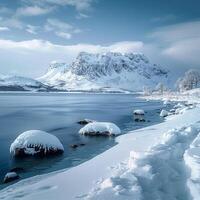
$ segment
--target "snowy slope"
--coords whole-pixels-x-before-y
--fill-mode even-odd
[[[38,81],[31,78],[24,77],[20,76],[10,76],[0,75],[0,91],[48,91],[52,89],[48,86]]]
[[[194,150],[194,148],[199,148],[199,127],[200,109],[197,105],[197,107],[186,111],[182,114],[176,115],[162,123],[141,129],[133,131],[128,134],[120,136],[117,140],[118,144],[112,148],[90,160],[80,165],[68,170],[27,179],[0,191],[0,199],[8,200],[20,198],[22,200],[45,199],[52,200],[56,199],[61,200],[67,199],[74,200],[72,199],[117,200],[142,200],[159,199],[166,200],[179,199],[186,200],[190,199],[199,200],[199,158],[200,153],[199,149]],[[191,168],[189,172],[187,166]]]
[[[51,64],[46,74],[38,79],[40,81],[46,84],[69,90],[99,90],[120,89],[135,91],[142,90],[143,86],[154,87],[157,83],[161,82],[165,84],[168,84],[169,71],[165,70],[159,66],[151,63],[143,54],[139,54],[129,53],[125,54],[109,52],[105,53],[92,54],[84,52],[81,52],[73,62],[69,65],[62,63],[51,63]]]

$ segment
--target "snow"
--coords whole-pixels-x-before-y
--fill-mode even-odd
[[[169,112],[163,109],[162,111],[161,109],[160,115],[161,117],[165,117],[169,115]]]
[[[187,182],[188,187],[189,187],[191,194],[194,200],[198,200],[200,196],[200,159],[200,133],[191,144],[189,149],[185,152],[184,157],[185,162],[188,167],[190,171],[190,176]]]
[[[70,169],[52,173],[23,180],[0,191],[0,198],[6,200],[16,199],[19,195],[21,200],[45,199],[52,200],[57,199],[61,200],[70,199],[88,199],[103,200],[107,199],[112,200],[130,200],[140,200],[142,199],[147,200],[154,199],[171,200],[180,199],[184,200],[189,199],[191,195],[195,200],[199,198],[199,156],[199,151],[193,149],[199,148],[199,128],[200,108],[197,104],[197,106],[187,110],[181,114],[174,115],[172,119],[168,120],[156,125],[151,126],[141,129],[132,131],[128,134],[120,136],[116,138],[117,145],[116,145],[103,153],[88,161]],[[191,175],[188,171],[188,168],[191,168]]]
[[[90,123],[86,125],[82,128],[79,131],[80,134],[97,135],[118,135],[122,132],[121,131],[114,123],[106,122],[94,122]]]
[[[18,149],[25,149],[25,153],[28,154],[33,155],[38,152],[33,147],[39,146],[38,147],[45,149],[46,151],[50,149],[59,150],[64,150],[63,146],[57,137],[46,132],[39,130],[30,130],[25,132],[24,132],[17,137],[10,147],[10,153],[15,154],[15,150]]]
[[[145,114],[144,110],[140,109],[136,109],[138,110],[134,110],[133,113],[136,115],[144,115]]]

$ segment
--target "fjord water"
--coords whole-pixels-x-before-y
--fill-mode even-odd
[[[88,137],[77,134],[79,130],[82,126],[76,123],[82,119],[87,118],[99,121],[107,121],[116,123],[121,129],[123,134],[124,134],[131,130],[148,126],[161,121],[159,114],[160,111],[163,106],[161,102],[155,101],[147,101],[139,99],[136,95],[130,94],[94,94],[50,93],[0,93],[0,179],[2,180],[5,174],[13,167],[22,167],[26,170],[19,175],[22,178],[49,172],[60,169],[72,167],[89,159],[111,147],[116,144],[114,138],[100,137]],[[30,129],[38,129],[46,131],[57,136],[62,143],[65,149],[65,153],[61,156],[50,158],[34,158],[14,159],[10,156],[9,149],[10,145],[19,134]],[[146,110],[146,122],[133,122],[133,109],[140,109],[138,108]],[[70,144],[79,144],[81,143],[87,144],[85,146],[81,146],[76,149],[71,149]],[[0,185],[0,188],[7,186],[5,185]]]

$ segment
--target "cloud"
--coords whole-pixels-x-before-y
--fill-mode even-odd
[[[45,29],[48,31],[52,31],[56,29],[63,30],[67,31],[73,29],[73,26],[68,23],[62,21],[57,19],[49,18],[51,19],[47,19],[47,24],[46,22]]]
[[[79,14],[75,17],[78,19],[85,19],[91,17],[89,15],[82,13],[77,13]]]
[[[62,49],[65,54],[70,52],[67,51],[73,52],[71,53],[73,54],[77,54],[82,51],[93,52],[97,52],[95,53],[107,51],[120,52],[122,53],[138,51],[142,49],[144,45],[142,42],[138,41],[127,41],[119,42],[106,46],[89,44],[85,44],[65,45],[60,45],[49,42],[50,41],[41,40],[33,39],[35,40],[17,41],[0,39],[0,49],[8,50],[27,51],[36,51],[40,52],[42,51],[47,53],[49,52],[53,52],[58,51],[58,54]]]
[[[66,22],[56,19],[50,19],[52,18],[48,19],[47,20],[47,21],[44,27],[45,31],[52,32],[53,32],[59,37],[66,39],[71,39],[71,38],[73,34],[77,34],[81,32],[81,30],[72,26],[72,25]]]
[[[20,0],[23,2],[27,4],[36,5],[44,6],[45,5],[49,5],[66,6],[70,6],[74,7],[77,11],[82,12],[80,11],[85,11],[90,9],[92,4],[95,1],[93,0],[44,0],[40,1],[32,0]]]
[[[138,53],[143,50],[144,46],[144,43],[140,41],[122,41],[124,42],[119,42],[111,45],[107,47],[104,48],[110,51],[117,52],[125,53],[130,52],[138,52]]]
[[[34,16],[43,15],[49,13],[53,10],[53,7],[45,7],[45,8],[37,6],[28,6],[24,7],[21,7],[16,10],[16,16]]]
[[[77,56],[79,52],[84,51],[91,53],[96,53],[110,51],[118,52],[119,51],[123,53],[128,52],[135,52],[142,51],[143,43],[138,41],[130,41],[120,42],[105,46],[103,45],[84,44],[66,45],[60,45],[52,43],[48,41],[41,40],[37,40],[17,41],[0,39],[0,59],[3,64],[4,62],[4,67],[1,68],[1,73],[5,73],[9,71],[16,70],[22,75],[25,75],[37,77],[42,75],[47,69],[49,63],[53,60],[61,60],[65,62],[70,62]],[[12,59],[8,58],[12,57]]]
[[[56,35],[62,38],[67,39],[71,39],[72,35],[70,33],[62,32],[55,32]]]
[[[178,63],[179,66],[183,68],[187,66],[189,66],[199,68],[200,58],[199,54],[200,50],[200,21],[190,21],[192,22],[188,22],[175,24],[168,26],[161,27],[157,29],[152,33],[151,33],[150,37],[154,39],[156,41],[153,43],[159,44],[160,54],[159,56],[161,57],[163,56],[169,60],[174,61],[174,63]]]
[[[192,38],[179,41],[172,44],[167,48],[163,50],[163,54],[168,56],[179,61],[188,65],[189,66],[191,66],[200,67],[200,58],[199,54],[200,50],[200,37],[196,38]]]
[[[28,25],[27,26],[26,31],[29,33],[36,35],[37,34],[37,30],[40,28],[38,26]]]
[[[11,28],[23,29],[25,25],[22,21],[18,19],[13,17],[12,15],[11,17],[5,18],[0,18],[0,25],[3,26]]]
[[[155,23],[161,23],[171,21],[176,19],[177,17],[173,14],[170,14],[162,16],[152,18],[151,21]]]
[[[10,9],[6,7],[1,7],[0,10],[0,14],[11,14],[13,11]]]
[[[0,27],[0,32],[4,31],[8,31],[11,30],[7,27]]]
[[[186,39],[197,37],[199,37],[200,29],[200,21],[191,21],[193,22],[188,22],[176,24],[171,25],[158,28],[154,32],[150,34],[150,37],[162,40],[164,42],[174,42]]]

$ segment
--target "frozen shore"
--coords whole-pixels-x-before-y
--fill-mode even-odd
[[[50,174],[35,177],[23,180],[0,191],[0,199],[9,200],[13,199],[28,200],[38,199],[39,200],[59,200],[88,199],[103,200],[108,199],[110,200],[115,199],[119,200],[126,199],[146,199],[144,200],[155,199],[169,200],[178,199],[198,199],[199,177],[198,170],[200,167],[198,163],[200,155],[198,134],[199,130],[200,107],[198,105],[191,109],[187,110],[181,114],[170,116],[165,122],[138,130],[132,131],[128,134],[117,137],[118,144],[112,148],[90,160],[80,165],[70,169]],[[193,140],[198,140],[194,145]]]

